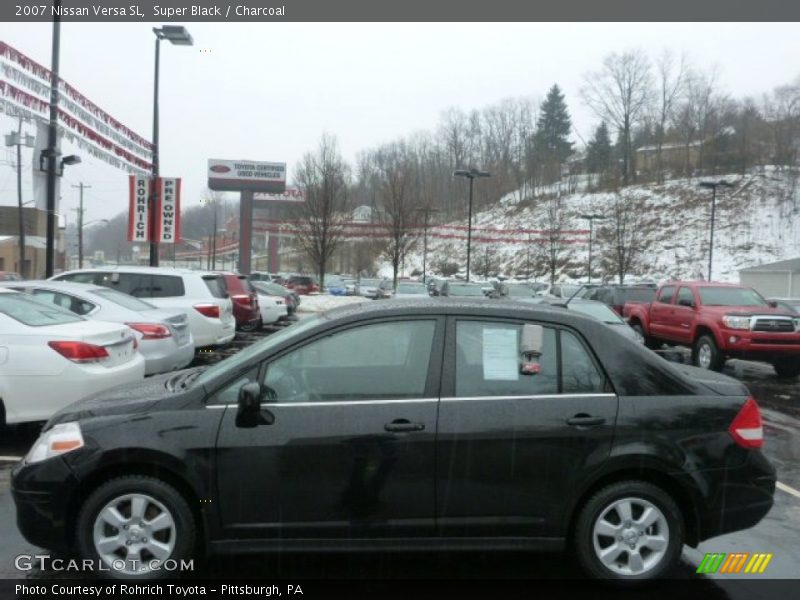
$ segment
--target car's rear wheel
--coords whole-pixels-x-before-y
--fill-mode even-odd
[[[102,568],[102,573],[114,578],[157,579],[176,575],[175,565],[190,558],[195,547],[196,527],[194,517],[186,501],[178,491],[165,482],[147,476],[125,476],[107,482],[92,492],[84,503],[78,515],[76,540],[78,552],[83,559],[89,559]]]
[[[669,572],[680,556],[684,536],[682,515],[677,505],[667,493],[650,483],[639,481],[624,481],[604,487],[592,496],[583,507],[576,522],[574,541],[581,566],[591,576],[623,583],[633,583],[655,579]]]
[[[794,378],[800,375],[800,358],[789,358],[787,359],[783,359],[777,360],[772,364],[779,378]]]
[[[247,323],[240,326],[240,331],[248,333],[254,331],[259,330],[263,327],[263,323],[260,317],[258,320]]]
[[[708,370],[721,371],[724,366],[725,358],[718,348],[713,337],[709,335],[703,335],[698,338],[693,348],[692,361],[697,367]]]

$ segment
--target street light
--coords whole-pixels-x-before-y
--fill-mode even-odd
[[[160,56],[160,41],[164,39],[175,45],[190,46],[194,43],[192,37],[188,32],[185,27],[165,25],[160,28],[152,28],[156,37],[155,42],[154,96],[153,114],[152,165],[152,172],[151,191],[149,205],[149,228],[152,236],[156,228],[157,219],[156,215],[157,179],[159,175],[159,78]],[[159,259],[158,252],[158,242],[151,238],[150,245],[150,255],[149,262],[150,266],[158,266]]]
[[[734,187],[734,184],[723,180],[715,182],[700,182],[699,186],[703,188],[712,189],[712,201],[710,225],[709,259],[708,264],[708,282],[712,280],[713,249],[714,243],[715,214],[716,196],[716,191],[717,187]]]
[[[588,264],[588,283],[591,283],[592,277],[592,252],[593,230],[593,220],[601,220],[605,218],[603,215],[595,214],[580,214],[579,218],[589,221],[589,241]]]
[[[453,175],[469,178],[469,193],[468,216],[467,256],[466,275],[466,281],[470,282],[471,237],[472,208],[473,200],[473,183],[475,178],[488,177],[492,175],[487,172],[481,171],[473,167],[469,170],[458,170],[454,171]]]

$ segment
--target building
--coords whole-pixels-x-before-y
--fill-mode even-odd
[[[800,257],[761,265],[739,270],[740,283],[753,287],[766,297],[781,298],[800,298]]]
[[[19,246],[19,215],[18,208],[14,206],[0,206],[0,271],[12,271],[17,272],[27,278],[43,278],[45,274],[46,258],[46,211],[26,206],[23,210],[23,218],[25,230],[25,265],[20,265]],[[64,250],[64,229],[58,228],[56,234],[55,261],[54,265],[56,269],[65,269]]]

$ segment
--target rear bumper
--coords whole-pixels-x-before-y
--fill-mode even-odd
[[[168,338],[164,340],[141,341],[139,350],[145,359],[145,375],[150,375],[169,372],[186,367],[194,359],[195,348],[193,340],[189,339],[183,346],[177,346],[172,339]]]
[[[723,469],[713,473],[713,477],[721,479],[717,485],[711,487],[706,509],[700,513],[701,521],[698,525],[698,541],[724,534],[749,528],[760,522],[770,511],[774,502],[773,498],[776,482],[776,470],[760,451],[748,452],[748,458],[743,466],[732,469]]]

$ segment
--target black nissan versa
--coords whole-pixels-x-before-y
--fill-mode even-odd
[[[625,581],[663,576],[679,557],[682,546],[757,524],[772,507],[776,472],[761,452],[762,428],[760,410],[743,385],[723,375],[671,364],[591,318],[543,306],[429,299],[355,305],[303,320],[212,367],[151,378],[135,389],[121,388],[78,402],[54,416],[12,477],[20,530],[32,544],[98,562],[113,576],[151,578],[169,574],[157,567],[168,559],[187,559],[195,554],[303,550],[572,548],[589,575]]]

